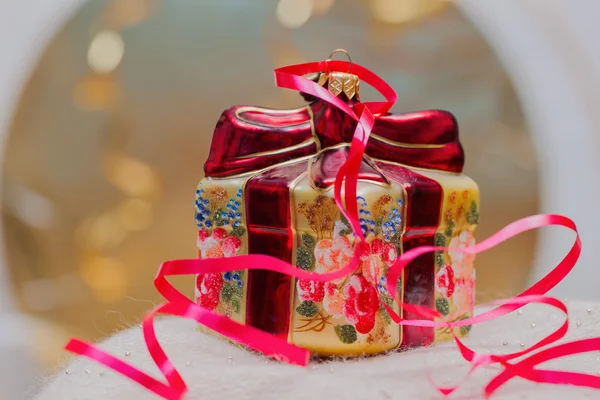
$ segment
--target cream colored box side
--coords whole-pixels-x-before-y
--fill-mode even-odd
[[[392,306],[391,297],[385,291],[385,278],[388,266],[393,263],[401,250],[391,239],[401,243],[401,236],[404,230],[403,209],[405,197],[403,188],[399,184],[381,185],[360,181],[358,189],[358,197],[361,221],[365,227],[369,250],[356,271],[350,276],[322,285],[312,282],[294,281],[292,293],[291,322],[289,337],[290,342],[310,349],[322,355],[335,355],[346,356],[380,353],[397,347],[401,342],[401,328],[393,323],[385,310],[379,303],[378,295]],[[345,221],[333,199],[332,189],[316,191],[309,183],[308,179],[304,178],[298,182],[292,193],[291,210],[294,215],[297,251],[294,255],[294,264],[300,268],[321,273],[333,272],[342,268],[352,259],[354,240],[349,224]],[[355,299],[358,295],[369,298],[373,295],[372,310],[361,310],[357,312]],[[397,231],[397,235],[391,235],[389,215],[399,215],[393,228]],[[399,296],[403,297],[401,283]],[[384,232],[390,233],[387,241]],[[398,307],[394,305],[394,311],[399,312]]]
[[[436,181],[443,187],[443,198],[440,224],[435,235],[435,246],[450,247],[448,251],[436,252],[435,259],[435,274],[434,303],[437,310],[444,316],[438,321],[456,321],[468,318],[473,315],[475,295],[475,283],[476,275],[474,265],[475,255],[461,253],[451,250],[475,245],[475,239],[473,234],[479,221],[479,213],[480,195],[478,186],[472,179],[462,174],[454,174],[429,171],[425,172],[418,172]],[[443,341],[452,339],[452,331],[448,328],[435,328],[435,341]],[[469,326],[454,328],[454,333],[460,337],[466,336],[470,330]]]

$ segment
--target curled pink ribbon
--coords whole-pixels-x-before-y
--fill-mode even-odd
[[[228,258],[175,260],[162,263],[154,282],[156,288],[167,301],[146,314],[142,324],[144,339],[149,352],[167,382],[161,381],[92,345],[73,338],[65,347],[68,351],[90,358],[125,376],[167,400],[181,399],[187,391],[187,386],[163,350],[155,335],[153,322],[156,315],[160,313],[191,319],[249,348],[278,360],[303,366],[308,364],[310,352],[285,340],[202,308],[180,292],[166,278],[170,276],[216,273],[245,269],[259,269],[279,272],[296,278],[324,282],[337,279],[353,272],[358,265],[361,253],[361,244],[365,239],[360,228],[356,196],[359,168],[376,116],[388,112],[397,98],[395,91],[382,79],[364,67],[346,62],[329,60],[285,67],[275,70],[276,84],[280,87],[301,91],[331,103],[357,121],[348,159],[337,174],[334,189],[334,198],[341,211],[350,223],[356,237],[354,257],[349,264],[339,271],[323,274],[307,272],[281,260],[269,256],[252,254]],[[591,375],[562,371],[548,371],[535,368],[542,362],[569,355],[600,349],[600,337],[547,347],[565,336],[568,329],[567,307],[558,300],[544,295],[566,277],[578,261],[581,250],[581,242],[574,222],[561,215],[536,215],[516,221],[475,246],[457,251],[474,254],[483,252],[525,231],[547,226],[563,226],[576,232],[576,239],[570,251],[560,263],[542,279],[518,296],[485,313],[457,322],[433,321],[432,317],[442,317],[438,310],[402,303],[398,298],[393,299],[403,310],[422,316],[423,320],[403,320],[392,308],[385,305],[394,322],[401,325],[431,327],[456,327],[476,324],[496,319],[530,303],[539,303],[553,306],[566,314],[564,325],[531,347],[512,354],[480,354],[470,349],[455,336],[455,341],[461,354],[472,366],[467,376],[479,367],[497,362],[505,368],[486,386],[484,394],[487,398],[509,380],[518,377],[540,383],[564,384],[600,388],[600,377]],[[351,107],[318,84],[303,77],[308,74],[324,71],[350,72],[375,88],[385,97],[386,101],[358,103]],[[411,261],[424,254],[447,249],[443,247],[422,246],[402,254],[388,271],[388,293],[396,293],[396,283],[403,270]],[[444,396],[452,393],[457,387],[436,387]],[[510,362],[544,347],[546,348],[515,363]]]

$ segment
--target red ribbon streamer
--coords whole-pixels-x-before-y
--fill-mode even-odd
[[[145,343],[154,361],[166,379],[165,383],[88,343],[73,338],[66,346],[67,351],[88,357],[127,377],[167,400],[181,399],[187,391],[186,384],[159,344],[154,331],[154,317],[160,313],[191,319],[241,344],[275,359],[303,366],[308,364],[310,354],[308,350],[289,343],[285,340],[202,308],[173,287],[166,278],[170,276],[215,273],[244,269],[260,269],[280,272],[296,278],[323,282],[337,279],[353,272],[358,265],[361,253],[360,243],[365,241],[359,223],[356,195],[359,168],[376,116],[388,112],[398,98],[395,91],[382,79],[364,67],[346,62],[329,60],[285,67],[275,70],[276,86],[300,91],[329,102],[357,121],[348,159],[337,174],[334,189],[334,198],[341,211],[350,223],[357,238],[354,257],[348,265],[336,272],[324,274],[307,272],[276,258],[263,255],[245,255],[229,258],[175,260],[162,263],[154,282],[156,288],[167,301],[147,314],[142,324]],[[575,243],[562,261],[542,279],[515,298],[502,302],[499,307],[468,319],[454,322],[433,322],[432,317],[443,317],[437,310],[403,303],[395,298],[396,303],[405,311],[422,316],[423,320],[404,320],[388,306],[384,304],[395,322],[400,325],[431,327],[455,327],[478,324],[503,316],[527,304],[542,303],[559,309],[567,315],[564,324],[554,332],[527,349],[511,354],[479,354],[470,349],[455,336],[456,343],[461,354],[472,366],[467,376],[480,366],[498,363],[505,368],[485,388],[484,394],[487,398],[509,380],[518,377],[541,383],[564,384],[600,388],[600,377],[564,371],[551,371],[536,369],[536,365],[552,359],[600,349],[600,338],[582,340],[549,347],[513,364],[510,361],[547,346],[564,337],[568,329],[568,315],[566,306],[560,300],[543,296],[567,276],[578,260],[581,250],[581,242],[574,222],[561,215],[536,215],[516,221],[475,246],[458,251],[475,254],[485,251],[525,231],[553,225],[569,228],[576,233]],[[301,76],[322,71],[350,72],[372,86],[384,96],[387,101],[358,103],[350,106],[318,84]],[[388,272],[388,293],[396,293],[396,283],[406,265],[423,254],[447,249],[443,247],[423,246],[411,250],[400,256]],[[452,393],[458,386],[437,389],[444,395]],[[342,202],[342,186],[345,194]]]

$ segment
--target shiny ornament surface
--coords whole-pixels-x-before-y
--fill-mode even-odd
[[[358,269],[344,279],[323,283],[299,280],[276,272],[256,270],[235,274],[236,280],[228,273],[210,287],[196,285],[196,303],[324,355],[349,355],[372,354],[403,346],[416,346],[450,338],[452,332],[441,328],[399,327],[392,323],[383,302],[400,312],[386,289],[386,270],[403,252],[418,246],[439,244],[441,240],[461,246],[470,241],[479,210],[479,190],[472,180],[461,174],[464,162],[464,153],[459,141],[456,119],[446,111],[429,110],[412,113],[378,115],[359,170],[357,195],[361,227],[368,243]],[[198,256],[202,258],[227,257],[231,254],[263,254],[273,256],[306,270],[320,273],[335,272],[352,260],[355,238],[350,227],[333,200],[333,187],[338,170],[347,160],[356,122],[340,109],[322,100],[314,100],[307,107],[291,110],[276,110],[250,106],[235,106],[225,111],[217,122],[203,180],[197,192],[196,219],[199,229]],[[471,315],[474,301],[474,272],[471,259],[454,262],[451,253],[425,255],[412,262],[403,275],[398,295],[409,303],[438,309],[444,317],[463,319]],[[353,108],[359,103],[359,79],[354,75],[337,72],[318,76],[318,82]],[[222,250],[226,239],[236,238],[240,243],[235,252]],[[463,337],[469,330],[456,328],[454,332]],[[215,231],[223,231],[222,239],[214,239]],[[199,277],[203,283],[215,280]]]

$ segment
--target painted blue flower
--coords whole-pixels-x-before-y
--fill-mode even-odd
[[[400,206],[404,205],[403,204],[403,201],[401,199],[397,199],[399,200],[397,201]]]
[[[204,217],[208,217],[210,214],[209,210],[207,209],[203,209],[202,212],[201,212]]]
[[[221,217],[223,218],[227,217],[228,213],[226,212],[221,212]]]
[[[198,224],[201,225],[202,221],[203,222],[205,218],[202,214],[197,213],[199,214],[196,214],[195,219]]]
[[[231,211],[227,214],[227,217],[230,219],[234,219],[235,217],[235,213]]]
[[[229,209],[232,207],[231,204],[227,203],[229,204],[226,204],[226,208]]]
[[[205,205],[208,205],[209,203],[210,202],[206,199],[202,199],[202,203]]]
[[[236,274],[233,274],[233,278],[234,280],[238,280],[240,279],[240,275],[238,273],[234,273]]]
[[[206,220],[204,223],[207,228],[211,228],[212,226],[213,225],[211,220]]]
[[[195,193],[196,193],[197,196],[201,194],[200,189],[197,189]]]
[[[386,242],[390,242],[391,240],[390,236],[386,235],[384,238]]]
[[[238,287],[242,287],[243,286],[243,282],[238,280],[237,283]]]
[[[359,210],[359,214],[365,214],[365,210],[361,209]]]
[[[240,205],[240,203],[236,201],[235,201],[234,205],[235,203],[235,207],[239,207]]]
[[[375,232],[375,230],[374,229],[370,229],[369,233],[370,232],[372,234],[376,233]]]
[[[370,211],[366,210],[365,213],[368,217],[369,216],[371,215]]]
[[[237,211],[238,209],[238,207],[234,206],[233,206],[230,208],[234,211]]]
[[[359,221],[361,224],[365,223],[365,219],[364,218],[360,218]]]
[[[223,274],[223,278],[227,281],[230,281],[231,279],[231,274],[232,276],[231,272],[226,272]]]
[[[241,198],[243,192],[242,189],[238,189],[236,196],[237,198]]]
[[[235,213],[236,220],[237,219],[241,218],[241,213],[237,212],[238,213]]]
[[[233,226],[238,227],[236,226],[240,226],[241,222],[240,224],[240,221],[235,221],[237,222],[234,222]]]

